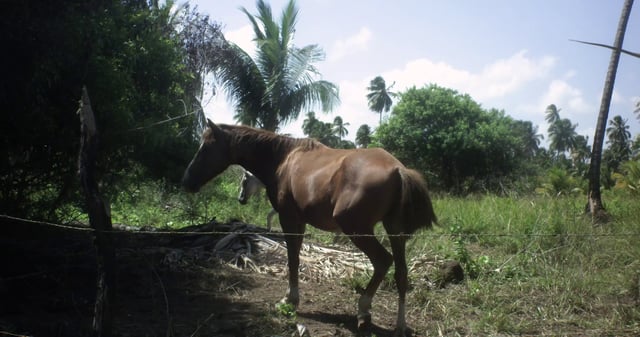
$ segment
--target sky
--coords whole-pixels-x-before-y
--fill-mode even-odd
[[[299,12],[293,44],[299,47],[316,44],[325,51],[325,60],[315,64],[324,79],[339,86],[341,104],[330,113],[316,112],[316,118],[331,123],[336,115],[349,124],[347,139],[354,140],[358,127],[365,123],[376,129],[380,116],[368,109],[366,97],[369,82],[380,74],[396,93],[410,88],[436,84],[469,95],[486,109],[497,108],[515,119],[533,122],[547,142],[548,125],[544,119],[544,111],[549,104],[555,104],[560,109],[560,116],[578,124],[577,133],[593,139],[606,74],[611,53],[609,49],[576,43],[572,39],[612,45],[624,0],[512,0],[457,1],[405,0],[389,1],[369,0],[297,0]],[[248,19],[240,7],[256,15],[256,2],[252,0],[226,1],[190,0],[190,4],[223,25],[224,36],[252,54],[254,50],[253,32]],[[640,98],[640,59],[623,54],[620,60],[609,118],[619,115],[626,119],[633,136],[640,133],[640,122],[633,113],[635,104]],[[205,100],[205,114],[216,123],[236,124],[231,107],[222,91],[218,90],[218,94]],[[631,13],[623,49],[640,53],[640,9],[637,4]],[[307,111],[302,111],[298,120],[283,127],[280,132],[303,138],[301,126]],[[271,0],[270,4],[275,17],[279,18],[287,0]]]

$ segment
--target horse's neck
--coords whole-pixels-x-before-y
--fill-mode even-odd
[[[298,148],[310,149],[319,146],[324,146],[319,143],[309,139],[296,139],[288,137],[276,135],[268,132],[244,127],[224,126],[230,129],[232,149],[230,149],[234,158],[234,163],[242,166],[253,174],[264,184],[269,194],[274,193],[277,182],[276,171],[285,160],[290,153]]]
[[[248,137],[244,140],[238,140],[232,150],[235,154],[236,162],[250,172],[259,183],[265,187],[271,185],[275,185],[275,173],[280,164],[286,157],[290,151],[294,148],[293,144],[288,144],[290,140],[278,137],[260,137],[259,131],[255,134]]]

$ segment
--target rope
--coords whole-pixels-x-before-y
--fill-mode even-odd
[[[640,237],[640,233],[603,233],[599,234],[589,233],[566,233],[562,234],[542,233],[531,233],[527,234],[523,233],[440,233],[420,232],[412,234],[341,234],[348,237],[377,237],[381,236],[394,237],[421,237],[432,238],[446,236],[481,237],[565,237]],[[177,236],[186,235],[227,235],[231,234],[240,235],[253,235],[263,233],[263,232],[242,231],[186,231],[175,230],[169,231],[157,230],[153,231],[139,230],[103,230],[102,233],[119,235],[120,234],[128,235],[133,234],[158,235],[173,235]],[[68,230],[88,232],[95,232],[94,228],[51,223],[43,221],[37,221],[1,214],[0,218],[53,227]],[[303,233],[269,232],[264,233],[269,234],[310,237],[334,237],[336,232]]]

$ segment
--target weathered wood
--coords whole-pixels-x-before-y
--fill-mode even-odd
[[[112,335],[112,306],[115,296],[115,256],[114,249],[109,236],[104,232],[112,229],[109,206],[101,197],[95,178],[95,169],[97,146],[97,131],[94,117],[86,87],[83,86],[82,97],[79,103],[78,113],[81,123],[81,142],[78,165],[80,182],[85,195],[90,224],[95,231],[95,246],[97,254],[97,289],[94,309],[93,332],[95,336],[108,337]]]

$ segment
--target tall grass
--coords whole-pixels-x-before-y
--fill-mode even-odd
[[[436,200],[435,207],[442,221],[434,233],[442,235],[415,237],[412,254],[433,254],[461,260],[470,279],[464,284],[443,289],[422,289],[415,292],[412,314],[416,319],[433,321],[425,329],[424,334],[467,335],[599,335],[634,336],[640,334],[640,310],[638,306],[638,283],[640,272],[640,214],[639,199],[620,194],[605,193],[603,198],[614,221],[605,225],[593,226],[590,218],[583,213],[586,197],[523,197],[515,199],[490,196],[462,199],[442,198]]]

